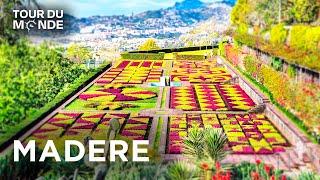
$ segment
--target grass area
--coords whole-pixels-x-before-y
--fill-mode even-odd
[[[159,117],[157,129],[155,140],[154,145],[154,149],[157,150],[159,149],[161,136],[162,128],[161,129],[163,122],[163,118],[161,117]]]
[[[162,109],[165,108],[166,103],[165,105],[166,102],[167,90],[166,86],[165,88],[164,86],[162,94],[161,104],[160,108]]]
[[[133,105],[138,107],[135,107],[125,108],[122,110],[134,111],[132,112],[137,112],[144,109],[150,109],[155,108],[157,100],[157,96],[153,98],[144,100],[132,101],[117,102],[117,103],[128,104]],[[88,101],[82,100],[80,99],[76,99],[70,104],[66,107],[66,110],[97,110],[97,108],[91,107],[87,107]],[[114,110],[119,110],[117,109],[116,109]]]
[[[177,54],[182,55],[205,55],[210,53],[211,51],[212,53],[212,49],[208,49],[210,50],[204,50],[190,51],[180,52]]]
[[[173,53],[167,53],[164,55],[164,59],[173,59],[174,58]]]
[[[0,143],[1,145],[12,138],[12,137],[16,135],[20,132],[29,129],[31,125],[44,117],[47,113],[52,111],[58,106],[64,102],[64,100],[68,98],[73,94],[85,86],[87,82],[90,82],[92,78],[103,72],[105,70],[106,66],[109,66],[109,64],[104,64],[98,68],[93,70],[89,73],[85,75],[80,76],[74,83],[69,86],[62,92],[57,95],[53,101],[51,101],[41,108],[36,111],[32,112],[25,120],[18,124],[14,126],[7,126],[5,127],[5,131],[1,133],[0,139]]]

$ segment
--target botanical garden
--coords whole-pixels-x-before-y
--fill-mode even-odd
[[[300,7],[298,0],[288,3],[286,7],[292,13],[280,12],[279,19],[270,11],[277,6],[270,1],[238,0],[231,15],[232,27],[215,46],[198,47],[174,48],[167,52],[162,49],[155,49],[156,45],[148,42],[141,46],[150,46],[149,50],[122,53],[121,57],[115,61],[108,61],[93,69],[84,64],[90,53],[86,47],[72,47],[77,49],[64,49],[47,43],[37,46],[32,45],[22,37],[13,40],[8,34],[1,34],[0,47],[0,152],[0,179],[174,179],[210,179],[214,180],[247,179],[257,180],[320,179],[320,69],[319,65],[320,55],[319,2],[304,1],[307,7]],[[148,153],[151,162],[89,162],[86,156],[78,162],[66,162],[61,156],[61,163],[48,159],[43,162],[29,162],[30,156],[20,156],[20,162],[13,162],[12,143],[16,138],[22,141],[37,140],[36,159],[39,159],[47,140],[53,140],[60,154],[64,153],[64,144],[66,140],[76,140],[82,142],[87,150],[89,140],[122,140],[127,142],[132,150],[132,140],[149,140]],[[73,147],[71,154],[76,155],[79,150]],[[306,8],[318,13],[303,12]],[[129,150],[126,156],[130,159],[132,155]],[[312,3],[319,3],[314,7]]]

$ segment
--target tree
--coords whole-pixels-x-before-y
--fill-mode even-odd
[[[301,23],[309,23],[314,21],[317,17],[319,10],[319,1],[317,0],[294,0],[292,11],[293,14],[296,22]]]
[[[231,15],[231,20],[233,24],[238,25],[242,23],[244,23],[248,24],[248,15],[249,15],[251,11],[251,7],[249,2],[247,1],[249,0],[238,0],[236,3],[236,4],[232,10]]]
[[[1,0],[0,3],[0,41],[6,41],[10,43],[11,45],[16,43],[20,38],[23,34],[23,32],[18,30],[15,30],[12,28],[13,24],[12,24],[14,17],[12,11],[14,9],[26,9],[26,8],[30,9],[30,7],[40,9],[40,7],[36,0]]]
[[[147,40],[146,40],[143,44],[139,46],[139,50],[144,51],[159,49],[161,48],[159,47],[154,39],[149,39]]]
[[[67,48],[67,52],[66,54],[67,58],[74,62],[81,63],[92,58],[92,55],[90,51],[87,47],[84,47],[80,45],[76,44],[72,44]]]

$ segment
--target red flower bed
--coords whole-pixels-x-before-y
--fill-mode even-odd
[[[131,62],[129,61],[123,61],[115,68],[119,68],[123,69],[127,67],[127,65]]]

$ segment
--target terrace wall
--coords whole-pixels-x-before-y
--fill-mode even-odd
[[[309,141],[307,137],[297,128],[295,126],[289,119],[285,116],[270,102],[266,96],[259,91],[254,88],[252,84],[248,81],[239,73],[234,68],[234,67],[220,57],[219,58],[220,60],[225,66],[229,71],[233,77],[238,77],[239,84],[241,88],[245,90],[245,91],[253,100],[256,104],[262,103],[266,103],[266,109],[265,111],[266,115],[272,122],[282,133],[288,140],[293,146],[293,147],[297,153],[300,160],[305,160],[306,157],[316,166],[319,171],[320,169],[320,155],[319,148],[315,148],[316,145]]]

